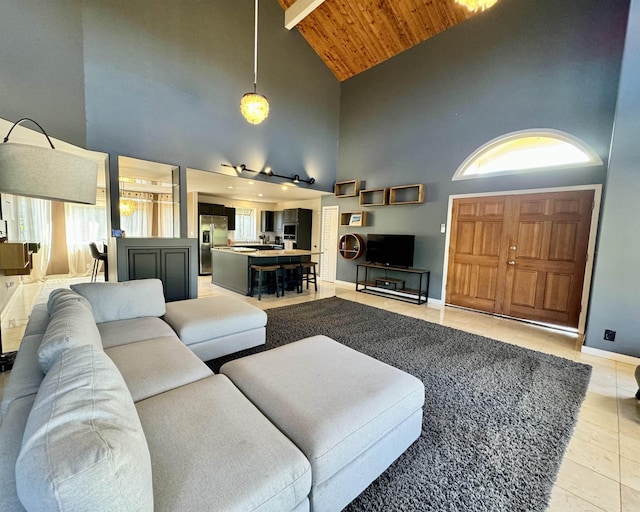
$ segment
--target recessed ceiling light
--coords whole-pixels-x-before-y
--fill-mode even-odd
[[[235,187],[231,186],[226,187],[229,189],[233,189]]]
[[[264,194],[260,193],[259,192],[258,197],[263,197],[263,195]]]

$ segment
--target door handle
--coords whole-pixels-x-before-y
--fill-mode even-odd
[[[511,260],[506,263],[509,265],[513,266],[517,263],[515,261]]]

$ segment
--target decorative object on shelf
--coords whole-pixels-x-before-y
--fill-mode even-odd
[[[29,118],[23,118],[13,124],[0,147],[0,192],[23,196],[85,204],[95,204],[97,184],[97,165],[94,161],[56,149],[44,129],[35,121]],[[9,142],[9,138],[14,128],[24,121],[30,121],[38,127],[49,143],[50,148]]]
[[[475,12],[479,10],[483,11],[491,7],[496,4],[498,0],[455,0],[458,4],[462,5],[472,12]]]
[[[347,180],[349,181],[336,182],[334,188],[334,195],[341,198],[348,197],[356,197],[359,195],[361,182],[358,180]]]
[[[276,177],[286,179],[291,181],[296,184],[303,182],[313,186],[316,180],[312,177],[308,179],[301,178],[297,173],[293,177],[274,173],[270,166],[266,166],[262,171],[258,170],[259,171],[248,168],[245,164],[234,165],[230,164],[222,163],[221,166],[225,167],[229,167],[235,169],[238,175],[240,176],[242,172],[250,172],[256,174],[262,173],[266,176],[271,177]]]
[[[424,184],[417,184],[413,185],[395,186],[390,188],[389,199],[389,205],[410,204],[419,204],[424,202],[425,196],[425,189]]]
[[[362,214],[358,213],[353,213],[350,218],[349,225],[352,226],[362,226]]]
[[[379,206],[388,205],[389,188],[379,188],[377,189],[361,190],[359,196],[359,202],[360,206]]]
[[[361,211],[357,212],[340,212],[340,226],[350,226],[363,227],[368,225],[367,222],[368,217],[367,212]]]
[[[363,239],[360,235],[353,233],[348,233],[341,236],[339,240],[338,250],[340,254],[344,259],[353,260],[360,258],[363,254],[365,249],[365,243]]]
[[[268,117],[269,111],[269,104],[267,98],[263,95],[257,93],[257,69],[258,47],[258,0],[255,1],[254,45],[254,77],[253,92],[245,93],[241,99],[240,105],[241,113],[249,123],[256,125],[261,123]]]

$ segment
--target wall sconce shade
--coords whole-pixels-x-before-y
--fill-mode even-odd
[[[86,204],[96,204],[97,176],[98,165],[93,161],[64,151],[56,150],[43,129],[38,125],[49,142],[51,148],[7,142],[11,131],[22,119],[13,125],[0,147],[0,192],[36,198]]]

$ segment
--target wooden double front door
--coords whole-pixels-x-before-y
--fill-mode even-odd
[[[577,328],[580,313],[592,211],[594,202],[594,190],[454,199],[453,205],[446,294],[446,303],[513,317]]]

